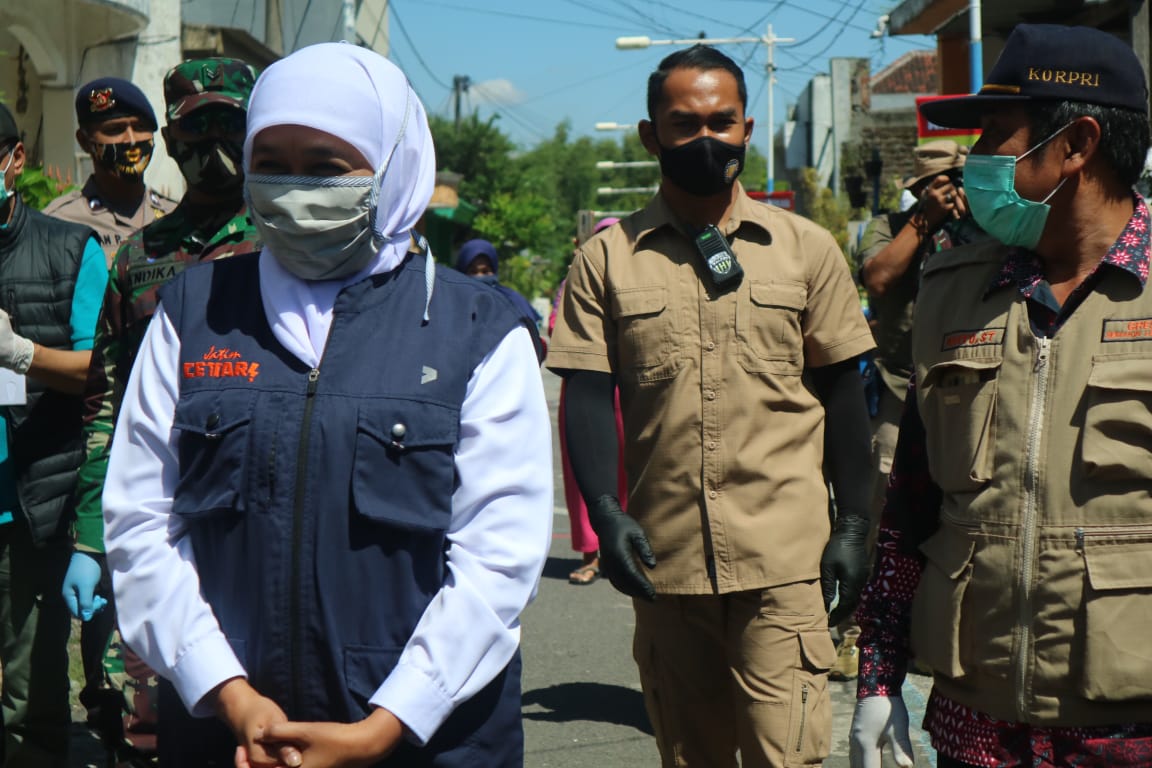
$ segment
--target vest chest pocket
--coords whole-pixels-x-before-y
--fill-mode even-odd
[[[1079,681],[1080,692],[1092,701],[1113,702],[1152,698],[1152,680],[1149,676],[1149,655],[1148,640],[1152,630],[1152,525],[1142,536],[1129,536],[1127,542],[1120,542],[1116,536],[1100,537],[1093,533],[1083,536],[1083,551],[1087,574],[1084,596],[1084,659]]]
[[[955,359],[933,365],[919,385],[923,394],[919,402],[923,422],[926,430],[929,464],[932,477],[943,491],[953,493],[975,492],[991,480],[994,467],[995,431],[995,417],[997,393],[997,376],[1001,363],[1000,359]]]
[[[1113,359],[1094,358],[1085,395],[1086,405],[1081,446],[1082,458],[1086,475],[1101,480],[1129,480],[1152,479],[1152,359],[1117,358]]]
[[[451,499],[456,486],[454,453],[459,431],[459,413],[457,409],[432,403],[405,401],[390,401],[362,406],[358,417],[351,491],[352,503],[357,513],[368,520],[414,532],[442,532],[448,529],[451,518]]]
[[[210,390],[182,394],[175,407],[173,429],[180,431],[177,445],[179,476],[173,499],[173,513],[189,519],[227,512],[242,512],[246,504],[248,468],[252,437],[251,422],[254,404],[253,393],[231,390]]]
[[[613,292],[611,304],[612,315],[617,324],[618,333],[617,350],[621,371],[642,381],[651,381],[672,377],[679,368],[680,356],[674,353],[674,314],[668,306],[668,290],[661,286],[620,289]]]
[[[740,292],[737,304],[737,335],[740,347],[740,361],[748,372],[771,371],[800,374],[803,367],[803,336],[800,318],[807,305],[807,286],[802,282],[782,280],[778,281],[749,281],[747,290]]]

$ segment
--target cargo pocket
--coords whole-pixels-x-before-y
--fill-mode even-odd
[[[433,403],[400,400],[368,403],[362,406],[358,417],[352,480],[351,497],[355,511],[366,520],[414,532],[444,532],[449,526],[451,515],[451,500],[455,487],[454,451],[459,431],[459,414],[456,409]]]
[[[926,561],[911,607],[911,648],[916,659],[935,671],[952,678],[962,677],[964,673],[962,646],[963,601],[972,577],[975,542],[966,535],[946,528],[936,533],[919,547]]]
[[[800,648],[800,666],[794,671],[788,738],[786,745],[784,766],[819,765],[830,753],[831,725],[831,706],[827,674],[835,660],[835,650],[827,629],[800,630],[798,637]]]
[[[997,375],[1001,363],[1000,359],[959,359],[937,364],[929,369],[921,385],[926,395],[920,409],[927,436],[931,475],[943,491],[953,493],[969,493],[977,491],[992,478],[994,464]]]
[[[1132,358],[1094,358],[1087,385],[1085,420],[1081,446],[1085,475],[1102,480],[1152,480],[1152,359]]]
[[[173,498],[173,513],[189,520],[243,511],[247,489],[248,459],[253,436],[251,426],[254,398],[252,392],[209,390],[182,394],[174,410],[173,429],[180,433],[177,442],[179,476]]]
[[[351,645],[344,648],[344,673],[346,688],[350,693],[354,704],[361,709],[361,713],[351,712],[351,720],[359,720],[371,713],[369,701],[395,667],[402,652],[402,648],[387,648],[358,645]]]
[[[1084,558],[1088,575],[1084,594],[1085,630],[1083,667],[1079,682],[1080,692],[1091,701],[1116,702],[1140,699],[1152,699],[1152,644],[1148,641],[1152,634],[1152,547],[1152,529],[1138,541],[1118,543],[1113,536],[1108,543],[1094,543],[1091,533],[1084,537]]]
[[[654,381],[672,377],[679,370],[681,357],[675,353],[673,312],[668,306],[668,290],[662,286],[617,289],[612,296],[613,319],[617,322],[620,339],[617,347],[621,372],[641,382]]]
[[[747,291],[741,291],[737,305],[737,332],[742,366],[749,372],[801,373],[803,368],[803,337],[800,318],[807,305],[807,286],[802,282],[781,280],[777,281],[749,281]]]

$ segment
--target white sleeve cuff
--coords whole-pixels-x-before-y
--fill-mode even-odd
[[[189,713],[196,717],[209,717],[215,714],[214,708],[204,698],[215,688],[225,681],[237,677],[248,677],[246,672],[226,638],[221,635],[206,638],[186,650],[177,661],[172,670],[174,678],[173,683]]]
[[[452,697],[440,688],[434,680],[421,670],[401,661],[395,668],[369,701],[370,705],[386,709],[399,719],[411,733],[417,745],[423,747],[453,711]]]

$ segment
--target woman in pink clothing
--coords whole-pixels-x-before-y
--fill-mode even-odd
[[[562,381],[558,417],[558,428],[562,461],[562,473],[565,497],[570,523],[572,549],[582,554],[582,565],[569,574],[569,583],[576,585],[592,584],[599,576],[598,538],[590,525],[587,508],[577,485],[569,459],[565,424],[564,391],[566,383]],[[622,454],[618,463],[621,468],[618,479],[618,497],[623,508],[627,510],[627,484],[623,469],[624,463]],[[549,338],[554,327],[564,288],[565,280],[557,288],[548,323]],[[618,444],[623,447],[623,428],[618,389],[615,396],[615,413]],[[618,218],[603,218],[594,226],[593,235],[618,222]]]

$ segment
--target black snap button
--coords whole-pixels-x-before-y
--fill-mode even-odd
[[[205,424],[206,428],[210,430],[214,429],[219,426],[220,422],[220,417],[218,413],[213,413],[208,416]]]

